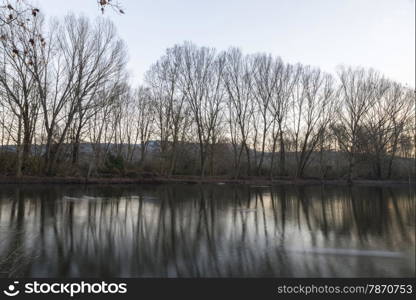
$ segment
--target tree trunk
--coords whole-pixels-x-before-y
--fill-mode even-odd
[[[271,157],[270,174],[270,180],[274,179],[273,178],[274,167],[275,153],[277,140],[276,136],[273,136],[273,143]]]
[[[285,148],[283,136],[283,132],[280,128],[280,147],[279,151],[280,153],[279,162],[280,176],[286,176],[287,174],[286,175],[285,157]]]
[[[350,154],[349,161],[348,170],[348,174],[347,181],[350,185],[351,184],[353,179],[354,163],[354,158],[353,154]]]
[[[23,148],[21,144],[22,126],[22,122],[20,118],[19,120],[18,131],[16,149],[17,158],[16,161],[16,177],[19,178],[22,176],[23,150]]]
[[[24,123],[23,138],[23,145],[22,164],[23,169],[27,164],[31,151],[31,130],[28,124],[27,125],[25,121]]]
[[[251,165],[250,150],[246,142],[245,141],[244,146],[246,151],[247,161],[248,166],[247,169],[247,175],[250,176],[251,176]]]
[[[75,138],[73,142],[72,153],[72,165],[76,165],[78,163],[79,157],[80,139],[80,130],[77,130],[77,132],[75,136]]]

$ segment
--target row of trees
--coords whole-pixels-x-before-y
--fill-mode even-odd
[[[413,90],[389,79],[372,70],[339,68],[336,77],[306,65],[286,63],[279,58],[264,54],[246,55],[234,48],[223,52],[186,43],[170,48],[146,73],[144,84],[136,88],[130,87],[126,73],[126,51],[111,22],[100,19],[94,22],[82,17],[70,15],[60,22],[56,21],[45,32],[42,17],[33,18],[24,27],[12,24],[1,27],[0,66],[0,135],[3,157],[9,157],[16,175],[37,173],[51,175],[64,172],[84,173],[88,176],[117,170],[122,173],[147,170],[166,176],[181,174],[248,176],[345,176],[350,179],[357,175],[390,178],[404,171],[401,165],[414,165],[416,131],[415,116],[415,95]]]
[[[324,175],[328,166],[324,161],[326,154],[331,151],[338,151],[344,154],[347,164],[347,177],[351,180],[355,173],[357,162],[364,160],[371,165],[373,175],[378,178],[392,176],[393,162],[397,156],[410,157],[414,151],[415,117],[415,95],[413,90],[385,78],[373,70],[340,68],[336,78],[317,69],[299,64],[294,65],[285,63],[280,59],[265,54],[245,55],[238,49],[231,49],[225,52],[218,53],[213,49],[197,47],[189,43],[172,47],[149,71],[146,78],[149,94],[148,99],[157,105],[152,117],[158,121],[154,132],[163,145],[162,152],[168,151],[169,174],[173,173],[178,142],[197,142],[199,151],[199,170],[204,177],[209,163],[210,174],[214,174],[213,163],[217,160],[218,144],[231,144],[234,176],[238,177],[243,173],[250,175],[288,176],[303,177],[307,168],[313,160],[320,159],[318,174]],[[292,161],[289,173],[286,160],[288,156]],[[343,156],[339,155],[336,159],[343,160]]]

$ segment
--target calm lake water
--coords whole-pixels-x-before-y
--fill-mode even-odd
[[[283,277],[410,277],[415,275],[415,190],[408,187],[395,188],[314,186],[308,187],[274,187],[223,185],[162,185],[142,186],[124,185],[102,186],[62,185],[0,185],[0,270],[2,276],[19,277]]]

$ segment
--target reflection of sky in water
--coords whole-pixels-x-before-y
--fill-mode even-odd
[[[303,187],[252,188],[245,186],[209,186],[167,185],[161,186],[88,186],[26,186],[22,187],[4,186],[0,191],[0,271],[13,276],[114,276],[201,277],[236,276],[240,277],[275,276],[315,277],[326,276],[415,276],[415,205],[414,190],[409,192],[408,188],[381,189],[377,188],[315,187]]]

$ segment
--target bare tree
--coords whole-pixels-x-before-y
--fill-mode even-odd
[[[104,84],[94,96],[95,97],[100,98],[101,105],[99,110],[88,120],[88,139],[91,144],[92,152],[92,156],[89,162],[89,167],[87,177],[88,178],[94,170],[96,170],[103,165],[105,159],[110,150],[110,144],[113,139],[115,128],[115,123],[112,117],[112,112],[117,110],[119,104],[119,100],[126,90],[125,83],[119,78],[113,78],[113,80]]]
[[[118,38],[113,24],[108,21],[101,20],[92,25],[89,20],[83,17],[78,18],[73,15],[69,15],[64,21],[65,35],[59,38],[60,51],[64,53],[68,51],[68,60],[72,60],[76,68],[76,72],[71,93],[71,98],[75,103],[72,136],[72,164],[77,163],[80,142],[83,134],[83,130],[88,121],[96,112],[101,107],[100,99],[94,96],[101,85],[113,78],[119,77],[124,70],[125,62],[125,51],[123,42]]]
[[[154,124],[155,119],[154,108],[154,104],[151,97],[149,89],[141,86],[135,91],[134,99],[135,98],[136,124],[137,127],[136,132],[139,141],[140,147],[140,157],[139,164],[142,169],[145,160],[149,144],[151,137],[154,132]]]
[[[361,143],[366,146],[366,150],[369,161],[372,161],[375,176],[379,179],[384,177],[391,178],[392,172],[393,161],[397,153],[399,140],[406,131],[411,120],[413,100],[411,91],[398,84],[382,78],[376,88],[375,97],[373,105],[369,109],[365,121],[365,128],[364,139]],[[382,170],[387,167],[386,175]]]
[[[149,90],[154,108],[155,118],[157,126],[157,134],[160,144],[160,152],[161,156],[160,173],[170,175],[175,171],[178,144],[181,138],[181,134],[187,125],[187,108],[185,100],[185,96],[182,92],[179,83],[181,72],[183,56],[183,50],[179,45],[167,50],[165,55],[154,65],[151,68],[146,75],[146,81],[149,86]]]
[[[222,77],[225,59],[222,57],[216,57],[214,49],[200,48],[186,42],[183,47],[183,66],[181,70],[181,83],[182,91],[193,114],[195,128],[199,145],[200,163],[200,174],[202,178],[205,174],[206,160],[208,147],[219,124],[224,95],[224,90],[222,86]]]
[[[298,77],[294,88],[292,92],[290,113],[292,121],[291,131],[292,141],[294,148],[297,168],[296,168],[295,177],[303,177],[305,169],[310,161],[312,153],[316,152],[318,144],[326,129],[332,119],[333,107],[333,98],[334,94],[333,83],[331,76],[327,74],[323,74],[320,70],[308,67],[298,66],[296,72]]]
[[[24,29],[26,25],[31,23],[35,19],[39,13],[39,9],[31,5],[28,1],[22,0],[17,0],[13,1],[7,0],[2,0],[0,3],[0,28],[11,26],[18,26]]]
[[[0,28],[0,33],[4,38],[0,39],[1,46],[0,49],[1,60],[0,81],[0,93],[7,107],[9,112],[15,116],[17,133],[14,137],[17,149],[17,159],[16,174],[19,178],[22,174],[22,168],[29,156],[38,114],[39,106],[39,98],[36,92],[36,83],[31,71],[33,63],[32,58],[34,54],[34,49],[41,46],[35,37],[40,35],[42,30],[42,18],[35,18],[25,26],[14,23],[9,24]]]
[[[73,16],[68,16],[63,23],[53,25],[54,30],[50,33],[48,46],[43,48],[35,56],[33,64],[33,75],[36,80],[41,103],[46,134],[46,141],[45,168],[48,173],[52,173],[55,164],[62,144],[75,121],[77,121],[74,137],[74,144],[78,146],[83,127],[91,116],[90,112],[100,104],[93,101],[94,97],[92,97],[102,83],[110,77],[115,76],[122,70],[124,53],[122,42],[116,36],[114,26],[107,21],[98,21],[94,29],[90,27],[89,21],[84,18],[77,18]],[[72,159],[76,161],[78,149],[75,145]]]
[[[277,90],[277,86],[279,82],[278,74],[281,72],[284,65],[280,59],[275,59],[270,55],[255,55],[254,60],[253,74],[254,80],[254,98],[256,102],[256,108],[254,112],[259,115],[259,119],[256,119],[254,129],[256,130],[254,142],[254,150],[257,154],[257,127],[259,128],[261,141],[260,156],[259,161],[256,160],[257,175],[261,175],[265,154],[267,137],[271,127],[275,119],[275,115],[270,115],[270,109],[273,97],[274,97]]]
[[[248,137],[251,130],[250,126],[253,115],[251,103],[253,95],[253,83],[251,58],[243,55],[240,50],[235,48],[225,52],[226,62],[223,79],[225,88],[227,92],[227,103],[229,131],[234,154],[234,176],[238,177],[240,173],[243,150],[245,150],[249,168],[248,173],[250,175],[250,149],[248,143]]]
[[[374,95],[376,91],[376,87],[379,82],[379,75],[372,70],[367,71],[363,69],[341,68],[338,73],[340,84],[338,93],[340,101],[340,104],[337,110],[337,122],[332,126],[334,133],[337,137],[338,143],[341,149],[347,154],[348,164],[348,171],[347,178],[350,183],[352,181],[354,174],[359,144],[359,137],[364,127],[364,119],[367,112],[374,102]]]
[[[271,133],[272,137],[270,173],[270,177],[273,178],[275,154],[277,146],[279,142],[279,172],[280,176],[286,176],[285,149],[285,132],[286,130],[289,111],[289,105],[293,90],[295,85],[298,81],[299,74],[293,66],[288,64],[284,65],[279,59],[277,63],[282,65],[274,69],[276,70],[275,75],[277,79],[277,82],[269,108],[272,116],[272,129]]]
[[[25,23],[30,21],[30,17],[36,17],[40,12],[39,8],[31,5],[30,1],[22,0],[2,0],[0,3],[0,27],[9,25],[13,23],[18,23],[18,25],[23,27],[27,24]],[[104,13],[106,8],[110,8],[114,11],[124,15],[124,11],[121,6],[121,5],[118,1],[110,0],[96,0],[99,7],[102,13]]]

